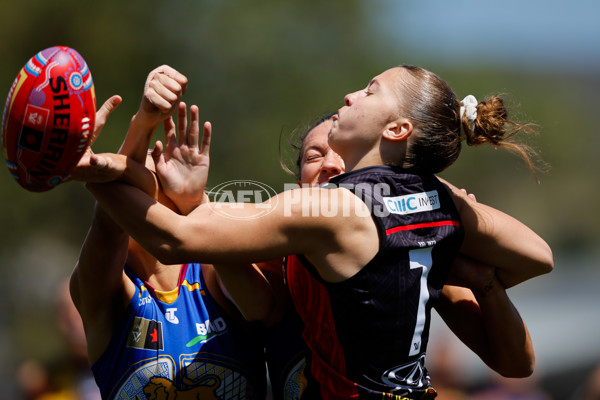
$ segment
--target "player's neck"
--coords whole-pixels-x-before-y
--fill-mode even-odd
[[[155,258],[147,252],[130,252],[128,259],[128,266],[134,273],[137,277],[151,285],[154,289],[162,291],[170,291],[176,288],[178,284],[181,269],[181,265],[166,265],[161,263]]]

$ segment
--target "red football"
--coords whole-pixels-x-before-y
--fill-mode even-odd
[[[85,61],[79,53],[71,48],[63,46],[55,46],[39,52],[26,63],[17,76],[9,91],[2,120],[2,144],[5,158],[9,171],[21,186],[30,191],[41,192],[51,189],[66,180],[90,143],[95,120],[96,101],[92,76]]]

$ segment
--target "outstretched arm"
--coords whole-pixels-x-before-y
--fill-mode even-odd
[[[235,304],[238,309],[245,319],[249,321],[266,321],[269,317],[274,306],[275,300],[275,295],[270,282],[260,269],[258,265],[249,263],[233,264],[222,263],[220,264],[213,264],[218,276],[218,282],[223,292],[228,299]]]
[[[121,230],[101,208],[96,207],[90,229],[81,250],[79,260],[72,274],[71,283],[71,293],[75,304],[80,312],[85,327],[88,344],[88,356],[91,363],[95,362],[103,352],[112,336],[114,325],[124,311],[135,290],[131,281],[126,278],[123,269],[128,256],[129,236]],[[147,155],[148,143],[153,131],[162,121],[166,113],[175,106],[166,106],[171,101],[179,101],[181,89],[167,80],[167,88],[160,85],[165,82],[160,68],[149,75],[140,109],[133,120],[119,155],[95,155],[90,151],[74,171],[73,177],[88,180],[92,177],[111,178],[111,174],[124,173],[126,178],[143,188],[145,192],[156,198],[158,191],[158,182],[154,175],[137,162],[144,162]],[[108,100],[98,113],[100,123],[96,127],[93,137],[96,137],[108,114],[120,101],[120,97],[116,96]]]
[[[261,204],[247,203],[221,204],[217,207],[209,203],[201,205],[187,216],[178,215],[146,195],[141,197],[138,189],[119,182],[112,182],[104,184],[88,183],[86,187],[112,218],[139,243],[159,260],[167,265],[192,260],[201,260],[211,263],[259,262],[283,257],[290,254],[303,254],[316,267],[323,279],[333,282],[338,282],[356,274],[375,254],[379,247],[377,228],[364,203],[360,201],[347,189],[323,189],[318,187],[302,188],[286,191]],[[328,210],[327,214],[309,212],[319,205]],[[110,190],[104,193],[97,186],[108,186]]]

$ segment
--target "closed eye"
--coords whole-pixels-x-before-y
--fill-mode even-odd
[[[308,162],[320,159],[321,158],[324,156],[322,152],[312,149],[308,151],[307,151],[305,155],[305,162]]]
[[[364,92],[365,92],[366,96],[369,96],[375,93],[371,90],[378,87],[379,83],[377,80],[378,79],[373,79],[366,88]]]

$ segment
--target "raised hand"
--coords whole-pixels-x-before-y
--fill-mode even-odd
[[[186,77],[169,66],[163,65],[150,72],[145,83],[144,90],[140,106],[137,112],[133,117],[125,138],[119,152],[128,156],[140,163],[144,163],[146,158],[152,135],[157,127],[172,115],[177,109],[179,102],[187,87],[188,81]]]
[[[188,128],[186,104],[181,102],[178,109],[178,122],[176,127],[171,117],[164,122],[165,134],[165,146],[163,155],[163,144],[157,140],[152,155],[163,192],[170,198],[183,214],[187,214],[200,204],[206,199],[204,192],[208,177],[209,165],[209,153],[212,127],[210,123],[206,122],[203,127],[202,143],[199,148],[199,134],[200,128],[198,107],[194,105],[190,107],[190,123]]]
[[[146,124],[155,128],[162,122],[172,115],[177,109],[180,100],[187,88],[188,81],[186,77],[174,69],[166,65],[163,65],[150,72],[145,83],[143,97],[137,114],[138,122]]]

